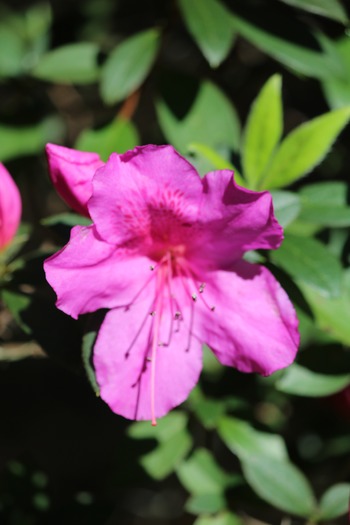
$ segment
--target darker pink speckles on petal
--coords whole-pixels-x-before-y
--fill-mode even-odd
[[[149,419],[156,425],[156,419],[184,401],[197,381],[201,368],[201,344],[208,344],[222,363],[245,372],[256,372],[266,375],[290,364],[294,359],[299,341],[295,311],[283,289],[266,268],[246,263],[241,257],[248,250],[278,248],[283,238],[283,230],[274,218],[271,195],[267,192],[251,192],[235,185],[232,172],[225,170],[210,173],[202,180],[193,167],[170,146],[143,146],[121,155],[112,154],[107,163],[92,174],[93,156],[83,178],[92,194],[87,206],[94,225],[86,228],[76,227],[67,246],[45,262],[46,277],[58,295],[57,306],[74,317],[103,308],[110,309],[101,326],[94,349],[94,366],[102,397],[115,412],[131,419]],[[56,167],[59,152],[54,152],[56,156],[51,164],[56,175],[64,172],[64,182],[73,193],[79,172],[70,155],[63,151],[65,169]],[[74,157],[78,164],[84,154],[76,152]]]

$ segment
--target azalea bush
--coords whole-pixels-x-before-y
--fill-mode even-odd
[[[57,524],[144,524],[249,525],[256,523],[343,523],[349,506],[350,338],[350,218],[348,168],[350,164],[350,67],[349,6],[340,0],[187,0],[144,2],[87,0],[83,2],[0,4],[0,68],[2,103],[0,111],[0,362],[2,402],[0,522],[10,525]]]

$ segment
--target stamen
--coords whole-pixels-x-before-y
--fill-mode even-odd
[[[156,294],[156,298],[154,326],[152,345],[151,354],[151,423],[153,427],[157,425],[155,414],[155,383],[156,361],[157,350],[159,339],[160,323],[162,315],[163,303],[164,279],[162,270],[157,273]]]
[[[210,309],[211,311],[215,311],[216,306],[215,308],[215,306],[211,306]]]
[[[149,315],[153,317],[154,317],[156,312],[155,311],[151,311]]]
[[[194,292],[191,296],[194,302],[198,301],[197,300],[197,296]]]
[[[155,267],[154,265],[151,265],[150,268],[151,271],[154,271]]]
[[[129,357],[131,349],[132,349],[141,333],[147,321],[149,313],[148,315],[147,313],[142,321],[140,326],[131,342],[124,355],[124,357],[127,359]]]
[[[207,283],[202,283],[199,288],[199,293],[201,293],[201,295],[204,291],[206,284]]]
[[[175,321],[176,320],[181,318],[181,313],[180,311],[176,311],[174,317]]]

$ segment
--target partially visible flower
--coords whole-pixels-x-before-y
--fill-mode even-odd
[[[52,144],[48,144],[46,150],[49,167],[49,173],[52,181],[58,193],[69,206],[80,214],[89,217],[89,212],[87,208],[87,202],[92,193],[92,179],[97,169],[104,164],[97,153],[82,152]]]
[[[202,365],[202,343],[207,343],[222,364],[235,367],[244,372],[256,372],[267,375],[290,364],[294,360],[299,342],[296,313],[284,290],[265,267],[248,263],[241,258],[245,251],[257,249],[276,249],[282,241],[283,233],[273,214],[271,195],[267,192],[257,193],[236,186],[230,170],[211,172],[201,179],[193,167],[170,146],[149,146],[139,147],[122,155],[114,154],[93,173],[94,156],[49,145],[48,150],[50,166],[55,166],[54,180],[68,202],[73,196],[80,205],[85,206],[93,222],[91,226],[73,228],[70,241],[61,251],[47,260],[45,266],[47,279],[58,295],[57,307],[73,317],[102,308],[109,309],[100,329],[94,349],[94,365],[101,396],[115,412],[131,419],[151,419],[153,424],[175,406],[184,401],[198,380]],[[85,189],[85,193],[77,193],[77,179]]]
[[[15,183],[6,168],[0,163],[0,251],[4,249],[12,240],[19,226],[22,208],[20,193]]]

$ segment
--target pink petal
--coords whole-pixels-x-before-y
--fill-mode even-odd
[[[94,365],[102,399],[108,404],[113,411],[129,419],[152,420],[151,398],[151,371],[152,363],[146,357],[151,357],[152,335],[155,319],[150,314],[153,307],[153,299],[150,297],[131,306],[129,310],[117,309],[108,312],[99,332],[94,351]],[[168,346],[157,346],[155,365],[155,417],[161,417],[185,400],[198,380],[202,365],[202,352],[200,342],[194,338],[189,342],[189,327],[183,327],[178,331],[174,330]],[[168,341],[171,328],[171,312],[169,307],[163,314],[158,342]]]
[[[201,257],[217,264],[222,267],[228,267],[230,263],[241,257],[244,252],[256,249],[276,249],[280,244],[283,238],[283,231],[273,215],[272,198],[268,192],[255,192],[239,187],[234,183],[233,172],[225,170],[208,173],[203,180],[203,189],[204,193],[197,222],[201,225],[201,232],[198,236],[198,245],[197,251],[201,251]]]
[[[57,307],[76,319],[79,314],[95,311],[101,308],[111,308],[132,302],[135,296],[147,281],[153,277],[150,268],[151,261],[144,257],[137,257],[100,240],[93,225],[86,227],[77,226],[72,229],[69,243],[60,251],[46,260],[44,266],[47,280],[55,291],[57,295]]]
[[[234,367],[244,372],[257,372],[263,375],[268,375],[291,364],[295,357],[299,343],[298,322],[295,311],[287,295],[269,271],[263,267],[241,261],[234,266],[233,271],[217,271],[209,274],[203,297],[209,306],[215,306],[215,311],[210,311],[199,298],[196,307],[196,334],[210,346],[222,364]]]
[[[92,179],[97,169],[104,165],[98,154],[94,153],[84,152],[52,144],[47,144],[46,149],[47,157],[49,165],[49,171],[51,179],[58,193],[70,207],[80,214],[89,217],[89,213],[87,209],[87,202],[91,196],[92,192]]]
[[[0,163],[0,250],[4,248],[13,238],[19,226],[22,208],[20,193],[15,183],[6,168]]]
[[[193,221],[197,217],[202,187],[200,179],[194,168],[170,146],[146,146],[140,147],[121,155],[112,154],[104,168],[97,172],[93,181],[93,195],[88,205],[89,211],[98,231],[102,238],[111,243],[122,244],[131,242],[149,244],[155,241],[156,236],[162,237],[168,232],[172,233],[176,231],[178,224]],[[157,232],[157,228],[161,228],[162,232]]]

